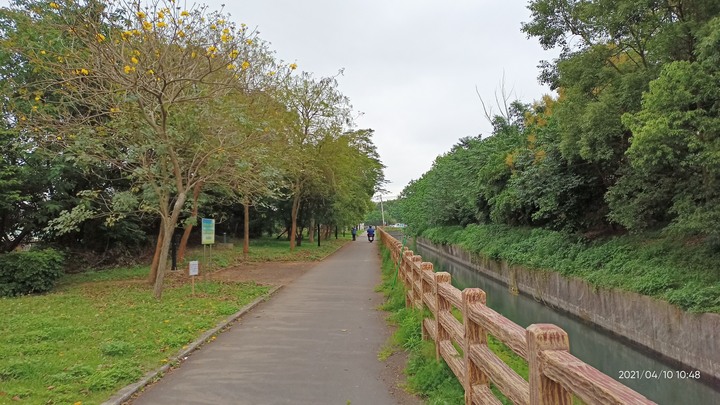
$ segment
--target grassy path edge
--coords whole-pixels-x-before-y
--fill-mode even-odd
[[[266,293],[245,306],[235,313],[219,323],[213,328],[207,331],[185,349],[180,350],[176,355],[169,359],[168,363],[155,370],[149,372],[139,381],[124,387],[106,401],[101,405],[122,405],[145,387],[160,378],[169,370],[173,367],[176,367],[197,349],[210,340],[212,336],[227,329],[239,318],[260,304],[265,301],[283,287],[281,286],[275,286]]]

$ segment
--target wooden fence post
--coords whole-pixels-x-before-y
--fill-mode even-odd
[[[436,312],[434,315],[437,334],[435,343],[436,355],[436,360],[440,362],[441,356],[440,349],[442,341],[449,340],[450,338],[449,332],[445,330],[444,326],[440,323],[440,314],[443,312],[451,312],[451,303],[439,293],[441,284],[451,284],[451,277],[450,273],[444,272],[439,272],[434,274],[435,286],[435,291]]]
[[[571,395],[558,383],[544,376],[542,372],[542,365],[539,356],[542,351],[551,350],[569,350],[569,341],[567,333],[563,330],[555,325],[551,324],[532,324],[526,330],[526,338],[528,346],[529,383],[530,395],[530,405],[572,405],[572,400]]]
[[[463,347],[465,367],[465,380],[463,383],[465,390],[465,405],[472,405],[473,386],[480,385],[488,385],[488,378],[476,364],[469,358],[469,353],[473,345],[487,345],[487,332],[478,324],[470,320],[469,314],[473,305],[486,305],[486,294],[482,289],[476,288],[467,288],[462,291],[463,309],[463,320],[465,328],[465,346]]]
[[[427,272],[434,273],[432,262],[423,262],[420,264],[421,272],[420,276],[421,278],[421,292],[420,290],[421,298],[421,310],[425,305],[425,294],[432,292],[432,287],[425,278],[424,273]],[[429,334],[425,326],[425,322],[423,320],[422,325],[422,339],[427,341]]]
[[[422,261],[422,257],[418,255],[413,255],[411,258],[413,263],[411,268],[413,276],[412,277],[412,295],[414,303],[415,308],[422,309],[422,297],[420,296],[420,292],[417,286],[417,282],[422,280],[422,275],[420,266]]]
[[[412,300],[412,274],[411,259],[413,255],[412,251],[406,248],[407,249],[403,252],[402,261],[401,272],[403,276],[401,277],[406,288],[405,294],[405,298],[406,308],[411,308],[414,304]]]

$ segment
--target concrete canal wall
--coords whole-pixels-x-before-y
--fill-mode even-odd
[[[703,314],[688,313],[666,302],[635,293],[613,289],[600,289],[580,279],[565,277],[556,272],[531,270],[520,266],[512,266],[471,253],[453,245],[436,245],[428,240],[420,238],[416,243],[447,258],[476,270],[508,286],[510,291],[528,295],[604,329],[684,366],[683,371],[699,370],[705,380],[715,384],[720,383],[720,314],[707,313]]]

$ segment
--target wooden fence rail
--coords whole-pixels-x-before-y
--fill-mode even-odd
[[[406,306],[420,309],[426,306],[434,316],[423,320],[422,331],[424,339],[432,339],[435,343],[436,357],[445,361],[464,387],[466,404],[502,404],[491,391],[488,384],[493,383],[514,404],[548,405],[552,404],[571,405],[573,393],[587,404],[655,404],[648,399],[597,370],[569,353],[569,340],[566,332],[553,324],[534,324],[525,329],[486,306],[486,292],[477,288],[468,288],[461,291],[451,285],[451,274],[443,272],[434,273],[432,263],[425,262],[382,229],[379,229],[381,239],[391,252],[394,263],[399,264],[398,276],[406,288]],[[488,348],[487,335],[492,335],[529,363],[529,382],[523,379]],[[453,307],[460,311],[462,322],[453,315]]]

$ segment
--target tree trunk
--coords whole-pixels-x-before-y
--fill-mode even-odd
[[[294,196],[291,211],[291,218],[290,241],[290,250],[293,251],[295,247],[296,243],[297,220],[300,204],[300,193],[296,192]]]
[[[158,237],[155,251],[151,266],[150,271],[148,278],[148,283],[151,284],[155,283],[157,277],[157,273],[160,255],[164,234],[164,229],[161,222],[160,228],[158,232]]]
[[[2,252],[10,252],[14,250],[21,245],[24,240],[31,232],[31,231],[27,226],[20,234],[10,241],[3,247]]]
[[[314,243],[315,239],[315,218],[311,216],[308,234],[308,238],[310,243]],[[320,237],[319,233],[318,235],[317,234],[318,238]]]
[[[159,300],[161,298],[167,265],[167,261],[174,229],[185,201],[187,197],[185,193],[179,193],[171,211],[170,216],[164,216],[162,219],[162,227],[164,230],[164,236],[159,259],[157,271],[157,276],[155,280],[154,291],[153,291],[155,298]]]
[[[189,223],[186,227],[182,236],[178,250],[177,258],[178,262],[183,262],[185,253],[188,241],[193,227],[193,223]],[[198,209],[198,201],[200,192],[203,184],[202,182],[198,182],[195,186],[193,192],[193,206],[192,217],[194,217],[197,223]]]
[[[244,204],[244,221],[243,244],[243,252],[244,258],[247,258],[249,251],[249,213],[250,201],[246,200]]]

